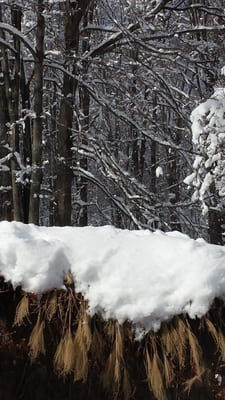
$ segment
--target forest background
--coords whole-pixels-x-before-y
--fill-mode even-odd
[[[221,0],[160,0],[156,1],[144,0],[58,0],[12,1],[0,1],[0,220],[13,220],[49,226],[60,226],[113,225],[122,229],[179,230],[195,238],[201,236],[212,243],[223,244],[224,204],[223,181],[217,182],[215,171],[218,166],[218,156],[209,161],[208,145],[209,139],[208,130],[201,138],[200,145],[192,142],[190,114],[198,104],[213,96],[215,88],[224,88],[224,78],[220,71],[225,64],[224,42],[225,22],[225,2]],[[219,154],[221,175],[223,177],[224,135],[214,146],[214,155]],[[193,176],[193,170],[195,177],[195,196],[187,184],[193,183],[193,179],[183,182],[187,176]],[[197,157],[204,161],[200,168],[196,168]],[[210,176],[210,184],[206,185],[205,175]],[[207,111],[201,120],[202,126],[208,115]],[[216,127],[211,133],[216,137]]]

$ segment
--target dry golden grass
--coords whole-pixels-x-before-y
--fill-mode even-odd
[[[18,325],[19,326],[23,324],[25,318],[28,318],[29,314],[29,298],[28,294],[25,294],[20,301],[17,306],[16,311],[14,322],[14,325]]]
[[[166,400],[166,393],[179,379],[179,384],[189,394],[193,385],[200,382],[205,372],[201,347],[198,340],[197,321],[193,323],[183,316],[174,317],[172,321],[163,323],[159,332],[155,333],[150,331],[137,346],[133,341],[134,337],[131,323],[126,322],[122,325],[112,320],[106,321],[96,316],[92,320],[87,311],[88,303],[80,294],[76,294],[72,277],[68,274],[65,280],[66,290],[44,293],[43,297],[38,303],[29,301],[29,294],[23,296],[16,309],[14,325],[18,326],[22,324],[28,316],[37,313],[37,320],[29,339],[29,354],[33,362],[41,354],[45,354],[44,331],[45,325],[49,324],[49,332],[55,327],[58,335],[62,335],[55,352],[54,359],[54,367],[57,373],[62,376],[72,373],[75,381],[87,381],[90,365],[96,365],[97,370],[102,377],[102,383],[105,390],[109,391],[114,398],[133,399],[132,386],[135,382],[135,377],[132,383],[132,371],[126,363],[131,357],[139,363],[142,356],[145,367],[149,389],[157,400]],[[215,354],[217,361],[225,360],[225,339],[221,330],[214,325],[212,321],[205,317],[199,320],[198,328],[204,329],[200,334],[206,334],[214,344],[212,352],[216,349]],[[194,376],[183,383],[188,370],[192,372]],[[194,325],[194,333],[190,327]]]
[[[166,400],[165,386],[163,378],[163,366],[158,354],[156,347],[153,351],[153,355],[151,359],[148,349],[146,347],[145,352],[145,364],[147,379],[149,387],[149,388],[153,393],[157,400]]]
[[[124,400],[130,400],[132,397],[132,388],[131,386],[128,372],[126,368],[124,368],[123,375],[123,379],[122,388],[123,396]]]
[[[92,336],[90,328],[90,317],[87,313],[86,308],[87,310],[87,302],[84,300],[82,300],[80,308],[80,317],[75,335],[74,340],[75,357],[74,370],[74,378],[75,382],[80,380],[84,382],[87,380],[89,367],[89,361],[88,357],[89,351],[91,347],[92,341]]]
[[[174,354],[174,339],[172,335],[171,334],[171,330],[168,325],[169,324],[163,323],[161,329],[161,341],[164,348],[167,354],[174,358],[176,357],[176,354]]]
[[[205,317],[204,320],[205,323],[207,328],[215,343],[217,348],[218,353],[219,351],[221,361],[225,361],[225,339],[223,334],[221,330],[219,329],[217,330],[214,325],[209,319]]]
[[[184,368],[186,360],[187,344],[188,337],[187,336],[187,327],[183,320],[179,317],[175,317],[175,323],[174,334],[177,330],[177,336],[175,345],[177,350],[177,358],[180,370]]]
[[[74,283],[74,278],[72,272],[69,270],[66,274],[64,280],[64,284],[67,286],[72,286]]]
[[[56,371],[59,375],[63,375],[64,363],[64,338],[61,338],[56,349],[54,356],[54,361],[53,359],[54,365],[54,367]]]
[[[111,341],[113,338],[113,332],[114,334],[114,341],[112,350],[107,360],[105,370],[103,374],[103,385],[105,389],[113,388],[114,396],[115,398],[119,392],[122,379],[122,373],[124,369],[123,345],[123,339],[122,326],[120,326],[118,322],[114,321],[110,321],[110,324],[108,324],[108,332]],[[128,374],[126,377],[128,378]]]
[[[119,387],[121,379],[121,375],[122,367],[124,363],[123,354],[123,344],[122,333],[121,335],[122,328],[119,324],[118,322],[115,323],[116,329],[116,335],[114,344],[115,360],[115,369],[114,380],[115,384]]]
[[[175,372],[173,369],[173,363],[179,366],[179,370],[184,369],[185,365],[190,365],[195,372],[195,376],[185,383],[185,390],[190,391],[191,385],[200,379],[204,372],[204,368],[202,360],[202,351],[197,338],[189,326],[188,322],[184,322],[182,318],[176,316],[170,325],[164,323],[161,328],[159,340],[161,344],[161,352],[162,362],[157,351],[156,339],[152,340],[152,357],[146,351],[146,369],[149,385],[156,398],[161,400],[165,398],[165,390],[164,385],[169,388],[175,377]]]
[[[73,343],[75,352],[74,367],[74,380],[77,381],[82,380],[84,383],[87,379],[89,366],[88,357],[88,352],[90,347],[91,341],[90,334],[88,333],[89,329],[89,328],[85,327],[85,326],[82,321],[79,321],[78,327],[75,334],[74,341]]]
[[[87,309],[88,305],[87,301],[83,300],[81,303],[80,310],[79,315],[80,313],[80,317],[76,333],[79,339],[81,337],[87,351],[89,351],[92,341],[92,336],[90,328],[91,317],[90,316],[87,312]],[[75,334],[75,338],[76,340],[76,336]]]
[[[219,340],[218,333],[213,323],[206,317],[204,317],[204,321],[207,328],[215,343],[217,347],[217,350],[219,350]]]
[[[175,377],[175,373],[174,373],[172,364],[169,360],[165,353],[163,355],[163,365],[164,375],[165,383],[166,387],[169,387],[173,381]]]
[[[196,376],[201,376],[204,370],[204,368],[202,362],[202,350],[200,346],[197,338],[191,330],[190,328],[191,327],[187,328],[189,344],[190,352],[190,364],[193,366],[196,373]]]
[[[225,361],[225,339],[223,334],[221,330],[219,330],[218,333],[218,342],[220,357],[221,361]]]
[[[203,370],[199,372],[200,373],[191,378],[185,381],[184,386],[184,391],[186,391],[190,396],[190,392],[193,386],[194,385],[199,382],[201,383],[202,381],[202,375],[203,375],[205,371],[203,368]]]
[[[70,329],[67,329],[65,335],[60,341],[57,347],[54,357],[54,365],[55,369],[59,374],[64,376],[72,372],[74,368],[75,352],[73,340],[72,336],[71,331]]]
[[[28,344],[30,350],[29,351],[29,355],[32,361],[36,360],[39,355],[41,354],[45,354],[44,332],[45,321],[41,320],[40,311],[38,315],[37,321],[31,333]]]
[[[89,365],[88,355],[92,341],[92,336],[90,328],[90,317],[87,313],[87,309],[88,305],[87,301],[82,298],[76,306],[78,308],[74,309],[74,303],[76,297],[75,293],[70,286],[64,296],[57,296],[54,292],[46,309],[46,317],[49,319],[58,309],[58,314],[64,330],[65,332],[58,345],[54,357],[54,366],[59,375],[65,376],[69,373],[74,373],[74,381],[85,381],[87,380]],[[74,310],[78,311],[77,317],[78,321],[77,327],[73,337],[71,330],[73,315]],[[68,273],[65,280],[66,285],[73,285],[72,274]],[[48,310],[50,314],[49,317]]]
[[[56,313],[58,304],[57,292],[55,289],[47,300],[46,303],[46,310],[45,314],[48,321],[51,321],[53,317]]]
[[[181,318],[177,317],[174,322],[174,324],[169,325],[166,323],[163,324],[161,330],[161,339],[163,352],[165,352],[167,356],[169,355],[171,360],[177,361],[179,366],[180,371],[184,367],[185,363],[187,346],[187,331],[185,323],[183,322]]]
[[[94,326],[94,328],[92,336],[91,350],[92,358],[98,361],[102,361],[104,355],[105,345],[105,339],[104,339],[102,334],[101,334],[96,326]]]
[[[116,331],[116,322],[112,320],[108,320],[104,325],[105,325],[105,329],[104,329],[110,343],[113,343],[115,339]]]

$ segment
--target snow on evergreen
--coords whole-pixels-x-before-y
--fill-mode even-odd
[[[193,201],[200,200],[202,204],[203,212],[207,213],[209,204],[213,205],[211,201],[213,197],[218,196],[221,200],[216,202],[219,207],[222,203],[222,199],[225,194],[225,181],[224,177],[225,163],[224,155],[225,145],[225,88],[216,88],[213,95],[207,100],[196,107],[191,114],[192,130],[192,139],[196,153],[195,159],[193,165],[193,172],[183,181],[188,185],[194,187],[194,192],[192,197]]]

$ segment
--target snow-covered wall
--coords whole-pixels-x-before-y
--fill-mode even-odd
[[[63,279],[68,269],[73,273],[77,291],[82,291],[89,301],[90,314],[101,311],[105,318],[115,318],[122,322],[127,319],[139,324],[146,328],[158,329],[162,321],[181,313],[188,313],[191,317],[200,316],[205,314],[216,296],[223,298],[225,294],[225,247],[210,245],[201,239],[194,240],[178,232],[165,233],[161,232],[119,230],[111,226],[78,228],[70,227],[40,227],[14,222],[0,222],[0,273],[15,286],[20,284],[26,290],[38,293],[56,287],[63,287]]]

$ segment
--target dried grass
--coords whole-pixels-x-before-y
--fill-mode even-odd
[[[223,334],[221,330],[219,330],[218,333],[218,343],[220,355],[220,359],[223,361],[225,361],[225,339]]]
[[[188,337],[190,348],[190,364],[193,365],[194,368],[196,373],[196,376],[201,376],[203,372],[204,369],[202,363],[202,350],[198,342],[198,340],[197,338],[191,330],[190,328],[187,328]]]
[[[180,317],[176,317],[174,325],[169,326],[165,323],[162,325],[161,334],[162,347],[168,357],[168,354],[172,361],[173,360],[178,362],[179,367],[180,371],[184,367],[186,358],[187,342],[187,329],[185,324]]]
[[[63,324],[63,328],[67,327],[65,335],[60,341],[57,347],[54,357],[54,365],[57,372],[61,375],[66,375],[69,373],[73,372],[75,382],[80,380],[84,382],[87,380],[89,366],[88,353],[90,349],[92,341],[92,336],[90,328],[90,317],[86,311],[88,302],[81,298],[79,313],[79,319],[76,331],[73,338],[71,331],[72,316],[74,296],[70,290],[69,296],[66,300],[66,302],[63,306],[63,298],[58,299],[57,305],[60,317]],[[55,304],[58,297],[52,299],[54,307],[53,312],[55,309]],[[70,280],[70,273],[67,276],[67,284],[71,284]],[[65,310],[65,304],[66,306],[66,313]]]
[[[39,355],[41,354],[45,354],[44,332],[45,321],[41,320],[40,311],[38,315],[37,321],[31,333],[29,340],[28,345],[30,349],[29,351],[29,355],[32,361],[36,360]]]
[[[204,320],[205,323],[207,328],[215,343],[218,351],[220,355],[220,359],[223,361],[225,361],[225,339],[223,334],[221,330],[219,329],[217,330],[214,325],[209,319],[205,317]]]
[[[176,316],[175,321],[175,327],[174,331],[177,331],[177,336],[175,345],[176,347],[177,354],[177,358],[180,370],[184,368],[186,359],[187,345],[187,338],[188,340],[187,331],[187,327],[182,318]]]
[[[49,299],[47,300],[46,305],[46,314],[45,314],[48,321],[51,321],[53,317],[56,313],[57,309],[57,292],[55,289],[52,294],[51,294]]]
[[[123,339],[122,328],[118,322],[112,322],[112,320],[108,326],[109,331],[108,332],[112,340],[112,334],[114,330],[114,339],[113,348],[108,358],[103,376],[103,388],[108,389],[113,388],[114,394],[118,395],[122,379],[122,372],[124,368],[123,347]]]
[[[53,359],[54,365],[54,367],[56,371],[59,375],[63,375],[64,363],[64,338],[61,338],[59,343],[56,349],[56,351],[54,355],[54,361]]]
[[[173,381],[175,377],[175,373],[174,373],[172,364],[169,360],[165,353],[163,355],[163,363],[164,375],[166,387],[169,387],[170,385]]]
[[[103,375],[102,381],[104,389],[112,388],[113,385],[114,387],[114,373],[116,366],[116,362],[115,351],[113,350],[110,354],[107,360],[105,368]]]
[[[91,345],[92,341],[92,336],[90,328],[90,317],[86,311],[86,301],[81,306],[80,318],[74,339],[75,360],[74,365],[74,380],[77,381],[82,380],[84,383],[87,379],[88,375],[89,364],[88,355]]]
[[[146,347],[145,352],[145,365],[148,384],[150,389],[153,393],[157,400],[165,400],[166,398],[165,387],[163,379],[163,365],[155,348],[153,351],[153,356],[151,360],[148,349]]]
[[[64,279],[64,283],[66,287],[70,287],[74,285],[74,278],[72,272],[69,270],[66,274]]]
[[[194,385],[199,382],[201,383],[202,381],[202,375],[203,375],[205,371],[203,368],[203,370],[199,372],[200,373],[191,378],[185,381],[184,386],[184,392],[185,390],[188,394],[189,397],[190,393],[190,392],[193,386]]]
[[[105,341],[103,337],[95,325],[94,328],[92,337],[91,350],[92,358],[93,358],[99,362],[103,360],[104,353],[105,347]]]
[[[204,368],[202,364],[202,351],[197,339],[197,338],[191,330],[187,323],[184,322],[181,317],[176,317],[170,326],[164,323],[161,328],[161,348],[160,353],[162,358],[162,362],[157,349],[157,342],[155,336],[149,335],[151,339],[151,356],[148,350],[146,350],[145,358],[146,358],[145,362],[147,377],[150,389],[151,389],[154,395],[158,400],[162,400],[166,398],[165,387],[169,387],[175,378],[175,374],[173,368],[173,363],[174,361],[176,366],[178,364],[180,370],[184,369],[187,359],[188,353],[190,357],[190,365],[195,369],[195,377],[187,381],[185,385],[186,390],[189,391],[193,383],[200,379],[200,378],[204,372]]]
[[[38,317],[29,339],[29,354],[33,362],[41,354],[45,354],[44,332],[45,322],[55,326],[59,320],[59,330],[64,332],[55,352],[54,359],[54,368],[62,377],[73,372],[75,381],[84,382],[88,379],[90,358],[98,363],[98,367],[102,367],[108,354],[102,378],[103,387],[112,393],[115,398],[120,396],[126,400],[132,399],[132,388],[128,371],[126,367],[126,359],[124,355],[128,351],[128,355],[135,358],[135,354],[130,354],[132,349],[137,352],[137,362],[142,351],[143,355],[149,388],[157,400],[166,400],[166,390],[172,386],[178,371],[181,386],[189,366],[194,376],[184,383],[184,390],[189,394],[193,385],[200,382],[205,371],[202,359],[202,351],[197,337],[191,329],[192,323],[184,317],[174,317],[171,323],[163,323],[159,333],[152,332],[148,333],[138,347],[127,345],[133,341],[133,333],[131,324],[125,322],[122,326],[116,321],[111,320],[106,322],[97,317],[92,320],[93,334],[90,330],[91,318],[87,312],[88,302],[80,295],[76,295],[72,287],[73,283],[69,275],[66,279],[67,291],[59,293],[55,290],[44,295],[38,307],[29,304],[30,300],[28,295],[23,296],[17,307],[14,324],[20,326],[29,315],[29,307],[38,311]],[[215,342],[217,360],[219,355],[221,360],[225,361],[225,339],[221,330],[213,324],[214,323],[205,316],[202,320],[203,333],[211,336],[213,342]]]
[[[116,322],[112,320],[110,320],[105,323],[105,331],[110,343],[113,343],[115,339],[116,331]]]
[[[85,339],[83,334],[84,330],[83,329],[82,322],[79,322],[79,324],[75,335],[74,342],[75,355],[74,370],[74,381],[78,381],[80,380],[84,382],[87,380],[89,366],[88,357],[88,350],[86,339]]]
[[[123,398],[125,400],[130,400],[132,396],[132,388],[131,386],[128,372],[126,368],[124,368],[123,375],[123,382],[122,386]]]
[[[17,306],[15,315],[14,324],[15,325],[19,326],[23,323],[25,318],[28,318],[29,314],[29,298],[28,294],[25,294],[20,301]]]
[[[205,316],[204,321],[206,326],[215,343],[217,347],[217,350],[219,350],[219,338],[218,333],[213,323],[206,317]]]
[[[71,331],[70,329],[67,329],[65,335],[60,341],[57,347],[54,357],[54,364],[55,368],[59,375],[65,376],[66,375],[72,372],[74,368],[75,352],[73,340],[72,336]]]
[[[132,342],[134,339],[134,330],[131,323],[127,321],[125,321],[122,326],[123,339],[125,339],[130,342]]]
[[[174,354],[174,340],[168,325],[169,324],[163,323],[161,329],[161,338],[162,344],[167,354],[174,358],[176,357],[176,354]]]

